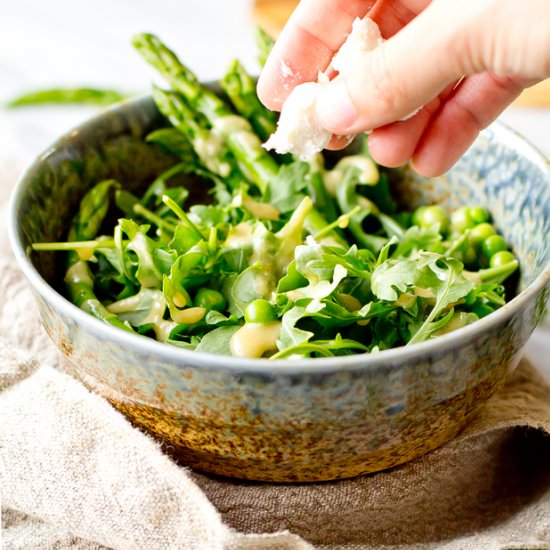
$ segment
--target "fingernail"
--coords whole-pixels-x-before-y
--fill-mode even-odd
[[[349,96],[345,82],[336,80],[323,87],[316,103],[316,113],[318,121],[322,127],[336,134],[343,135],[352,133],[352,127],[357,122],[358,113]]]

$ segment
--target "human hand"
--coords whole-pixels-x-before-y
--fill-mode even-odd
[[[376,49],[366,54],[352,76],[332,82],[323,88],[316,105],[316,115],[320,126],[339,137],[374,129],[369,138],[369,149],[375,161],[387,166],[397,166],[411,160],[418,173],[433,177],[449,169],[469,146],[482,128],[488,125],[529,85],[550,76],[550,4],[545,0],[380,0],[302,0],[282,32],[260,76],[258,87],[259,98],[270,108],[279,110],[292,89],[302,82],[317,80],[318,71],[324,71],[350,31],[353,19],[367,15],[377,23],[386,41]],[[334,137],[330,148],[340,148],[347,142],[344,138]],[[421,107],[420,112],[407,120],[399,120]]]

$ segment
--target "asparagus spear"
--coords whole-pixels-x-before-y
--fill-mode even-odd
[[[262,193],[266,191],[268,181],[277,174],[278,166],[274,160],[262,147],[259,139],[246,119],[233,114],[223,101],[215,93],[201,85],[195,75],[179,61],[175,54],[164,45],[156,36],[149,34],[140,34],[133,38],[133,44],[146,61],[156,68],[172,87],[183,95],[191,107],[203,114],[215,130],[225,141],[229,150],[233,153],[243,172],[250,180],[254,182]]]
[[[216,136],[199,124],[195,113],[187,101],[179,93],[162,90],[153,86],[153,97],[158,108],[170,121],[175,127],[187,137],[193,146],[198,157],[207,169],[227,179],[229,186],[233,188],[237,186],[243,178],[234,169],[223,144],[216,140]]]
[[[222,89],[229,98],[236,111],[242,116],[247,119],[261,140],[265,141],[275,130],[277,118],[275,112],[268,110],[259,100],[256,94],[256,85],[254,80],[246,71],[238,60],[234,60],[231,64],[228,70],[220,82]]]
[[[77,252],[71,250],[68,255],[68,267],[65,277],[69,296],[72,302],[80,308],[102,321],[127,331],[134,332],[132,328],[121,321],[116,314],[109,312],[98,299],[94,292],[92,274],[86,261],[81,259]],[[68,237],[68,241],[89,241],[95,238],[107,213],[109,206],[109,195],[112,189],[121,186],[114,180],[105,180],[93,187],[81,200],[79,210],[72,222]]]
[[[358,183],[358,174],[354,167],[349,167],[343,172],[343,177],[336,190],[338,203],[342,212],[348,212],[353,209],[358,205],[363,207],[365,202],[371,203],[365,198],[360,196],[356,190]],[[362,208],[362,211],[351,218],[349,224],[349,229],[357,241],[360,245],[377,253],[387,242],[386,238],[370,234],[363,230],[362,223],[366,216],[373,213],[372,210]],[[379,217],[382,216],[384,221],[389,217],[379,213]],[[393,225],[397,225],[396,221],[392,220]]]
[[[221,98],[200,84],[195,75],[179,61],[175,54],[164,45],[156,36],[149,34],[140,34],[133,38],[133,44],[146,61],[156,68],[171,85],[184,96],[190,107],[194,107],[205,116],[213,127],[219,130],[229,149],[235,157],[245,175],[256,184],[263,195],[266,191],[268,182],[277,175],[279,167],[275,161],[262,147],[260,142],[247,120],[232,114]],[[316,233],[328,224],[321,213],[316,210],[311,210],[305,225],[310,225]],[[183,125],[190,113],[185,114],[172,102],[172,116]],[[333,236],[338,240],[343,240],[335,231]]]
[[[272,49],[274,44],[274,40],[265,30],[260,27],[256,27],[256,31],[255,35],[258,59],[259,64],[263,67]]]
[[[116,180],[111,179],[102,181],[93,187],[81,200],[79,210],[74,217],[69,230],[68,241],[82,241],[91,240],[95,238],[106,215],[109,207],[109,196],[113,188],[118,188],[121,186]]]
[[[178,157],[181,161],[193,164],[196,162],[196,155],[192,144],[186,136],[180,131],[172,127],[170,128],[162,128],[155,130],[147,135],[146,140],[148,142],[154,143],[165,151]]]
[[[117,102],[130,96],[128,94],[110,89],[76,88],[60,88],[52,89],[40,90],[24,94],[13,99],[6,104],[6,107],[11,108],[44,104],[83,104],[106,105]]]
[[[307,177],[307,186],[315,208],[322,213],[328,222],[333,222],[338,216],[336,205],[334,198],[330,196],[326,186],[323,174],[324,170],[324,161],[321,154],[317,153],[309,162],[309,173]]]

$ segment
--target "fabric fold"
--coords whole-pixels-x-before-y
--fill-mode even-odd
[[[5,230],[0,220],[0,501],[2,508],[1,541],[5,550],[61,549],[98,550],[104,548],[127,549],[272,550],[348,549],[461,550],[525,548],[550,550],[550,389],[527,362],[523,362],[457,440],[408,464],[377,474],[334,482],[278,485],[231,480],[194,472],[176,464],[161,452],[160,444],[131,425],[120,413],[65,372],[61,357],[42,329],[33,295],[6,247]]]

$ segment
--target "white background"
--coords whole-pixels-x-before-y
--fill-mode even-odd
[[[112,87],[131,92],[145,92],[154,77],[153,73],[132,49],[130,39],[134,33],[146,31],[156,33],[173,48],[201,79],[214,79],[220,76],[232,58],[238,57],[251,72],[257,72],[253,35],[252,0],[37,0],[0,0],[0,105],[15,95],[37,88],[60,86],[95,86]],[[0,107],[0,159],[11,159],[22,167],[58,136],[97,111],[93,108],[47,108],[6,111]],[[501,119],[526,136],[550,157],[550,109],[510,108]],[[550,378],[550,328],[547,321],[545,329],[536,332],[527,346],[528,357]]]

